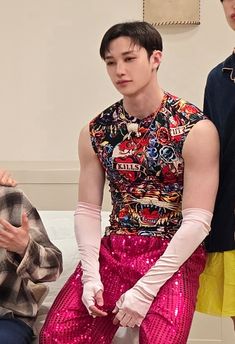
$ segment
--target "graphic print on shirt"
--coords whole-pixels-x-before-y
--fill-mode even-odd
[[[110,187],[113,209],[110,219],[111,226],[106,229],[106,235],[114,232],[118,234],[158,235],[166,237],[171,237],[179,227],[181,219],[181,209],[183,182],[183,167],[182,147],[187,134],[197,121],[204,118],[199,109],[183,100],[165,93],[159,110],[143,119],[139,119],[128,114],[124,110],[122,100],[116,103],[93,120],[90,124],[91,138],[92,144],[105,170]]]

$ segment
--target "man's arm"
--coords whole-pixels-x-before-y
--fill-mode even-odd
[[[123,326],[133,327],[141,324],[147,313],[150,307],[152,302],[157,295],[160,289],[192,254],[209,233],[211,220],[218,186],[219,172],[219,140],[217,132],[213,124],[209,121],[205,120],[197,123],[188,135],[183,148],[183,156],[185,165],[184,176],[183,211],[182,210],[183,217],[182,224],[173,237],[165,251],[152,268],[129,290],[121,296],[116,305],[115,313],[114,324],[120,323]]]
[[[75,233],[78,245],[79,252],[81,260],[81,264],[83,272],[82,276],[83,290],[82,300],[90,315],[97,316],[104,316],[108,315],[96,306],[103,306],[103,284],[102,284],[99,272],[99,253],[101,238],[101,204],[102,204],[105,175],[104,170],[92,147],[90,137],[89,128],[87,125],[81,132],[79,139],[80,178],[79,179],[79,200],[77,208],[75,212]]]
[[[78,197],[79,201],[94,204],[101,206],[103,198],[103,194],[105,178],[104,170],[92,147],[88,125],[81,131],[79,138],[78,150],[80,165],[79,188],[79,192]]]
[[[203,120],[196,124],[189,134],[184,144],[183,155],[185,167],[184,172],[184,188],[182,209],[190,208],[202,208],[213,212],[216,195],[217,193],[219,177],[219,140],[218,133],[213,123],[208,120]]]

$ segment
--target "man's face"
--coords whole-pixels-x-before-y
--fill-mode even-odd
[[[224,0],[222,4],[223,4],[225,15],[228,22],[228,23],[233,30],[235,30],[235,0]]]
[[[149,59],[147,52],[144,48],[133,43],[129,37],[120,37],[110,42],[109,49],[105,55],[105,60],[108,74],[117,90],[124,96],[135,96],[142,92],[147,88],[151,86],[150,85],[156,77],[156,67],[160,64],[161,56],[161,52],[155,50]]]

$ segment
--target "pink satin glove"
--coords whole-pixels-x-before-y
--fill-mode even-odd
[[[198,208],[189,208],[182,211],[183,217],[181,226],[173,237],[164,253],[150,270],[129,290],[120,297],[113,312],[117,314],[114,319],[114,324],[120,323],[121,326],[128,327],[140,326],[146,315],[152,303],[158,292],[168,279],[170,279],[175,272],[177,272],[181,265],[188,259],[209,233],[210,229],[210,225],[212,217],[212,213],[206,210]]]
[[[97,314],[93,313],[93,306],[97,305],[99,306],[103,306],[103,295],[102,297],[103,289],[103,285],[101,282],[97,281],[91,281],[89,282],[84,282],[83,285],[83,290],[82,301],[89,313],[89,314],[94,316]]]
[[[83,202],[79,202],[75,214],[75,234],[77,241],[81,262],[82,271],[83,271],[82,277],[83,289],[82,301],[90,314],[94,316],[98,315],[102,316],[107,314],[99,309],[95,305],[102,306],[103,304],[103,284],[102,284],[99,272],[99,255],[101,236],[101,207],[93,204]]]
[[[130,327],[132,328],[136,326],[140,326],[146,315],[154,299],[154,296],[143,295],[139,289],[134,287],[129,290],[121,296],[119,300],[117,301],[116,306],[113,312],[117,314],[116,315],[113,322],[115,325],[119,323],[123,327]]]

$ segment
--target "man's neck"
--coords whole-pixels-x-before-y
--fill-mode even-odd
[[[163,90],[158,86],[157,87],[153,89],[149,92],[147,92],[131,97],[124,96],[123,102],[126,112],[131,115],[141,119],[146,117],[157,110],[160,107],[164,94]]]

